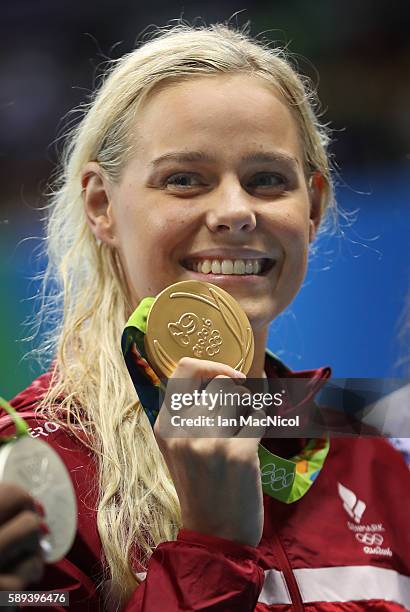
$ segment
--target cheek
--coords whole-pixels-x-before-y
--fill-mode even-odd
[[[176,259],[174,254],[184,240],[184,233],[185,221],[176,221],[171,215],[157,214],[145,209],[145,211],[123,220],[120,239],[122,257],[127,266],[135,294],[139,296],[155,295],[171,282],[175,273],[175,263]]]
[[[184,235],[184,232],[189,225],[189,212],[186,210],[174,210],[170,207],[165,208],[161,207],[156,208],[149,203],[142,209],[135,222],[131,221],[131,225],[138,226],[138,234],[143,236],[144,241],[148,244],[150,243],[161,250],[162,242],[169,243],[172,241],[177,242],[179,237]]]
[[[283,251],[283,261],[280,276],[279,286],[284,302],[283,306],[286,307],[292,300],[298,292],[305,276],[308,258],[309,232],[309,224],[308,219],[300,212],[294,210],[283,216],[280,231],[280,238]]]
[[[153,251],[158,252],[172,230],[172,226],[159,216],[149,210],[149,205],[145,209],[129,211],[129,214],[125,214],[119,227],[120,235],[120,240],[123,250],[127,251],[128,257],[132,253],[138,256],[138,258],[146,258],[147,254]]]
[[[309,242],[309,218],[298,212],[290,212],[285,214],[279,223],[279,234],[281,238],[281,242],[285,252],[286,257],[295,260],[299,260],[300,258],[305,256]]]

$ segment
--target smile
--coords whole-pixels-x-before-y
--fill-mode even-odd
[[[247,275],[262,275],[268,272],[273,266],[275,262],[273,259],[264,258],[254,259],[240,259],[214,258],[212,259],[198,258],[187,259],[182,261],[182,265],[188,270],[204,274],[209,274],[236,275],[240,276]]]

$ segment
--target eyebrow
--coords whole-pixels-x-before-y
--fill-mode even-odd
[[[215,162],[216,158],[202,151],[184,151],[180,152],[176,151],[163,154],[150,162],[150,166],[155,169],[164,162],[171,161],[183,163],[186,162]],[[299,162],[295,157],[279,152],[271,151],[262,152],[260,151],[241,156],[243,157],[239,160],[243,163],[269,163],[276,162],[290,164],[293,166],[297,166]]]

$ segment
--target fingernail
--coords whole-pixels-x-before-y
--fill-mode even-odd
[[[43,522],[39,525],[41,532],[45,535],[49,534],[50,532],[48,526]]]
[[[235,370],[235,375],[237,378],[246,379],[246,375],[242,372],[238,370]]]
[[[42,504],[36,500],[34,500],[34,508],[37,513],[42,517],[46,516],[45,515],[45,510]]]

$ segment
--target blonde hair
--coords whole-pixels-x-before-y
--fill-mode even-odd
[[[156,31],[153,38],[134,51],[113,62],[91,102],[83,108],[83,120],[68,134],[60,171],[51,194],[46,230],[48,264],[44,277],[43,298],[39,316],[54,327],[36,352],[53,356],[52,383],[39,408],[60,421],[96,453],[99,476],[99,491],[97,521],[105,558],[105,565],[116,600],[124,603],[138,583],[136,572],[145,568],[153,549],[163,541],[175,539],[181,520],[178,498],[148,421],[137,399],[121,353],[120,341],[123,328],[133,309],[117,253],[105,245],[97,242],[87,224],[83,206],[80,177],[84,165],[91,160],[98,160],[109,181],[119,181],[123,166],[133,153],[128,138],[131,126],[138,118],[138,107],[160,85],[200,76],[237,73],[257,76],[264,79],[283,95],[294,115],[300,134],[307,175],[318,170],[326,181],[322,209],[332,208],[332,183],[327,152],[328,133],[315,114],[315,95],[305,79],[298,76],[282,49],[272,49],[267,42],[252,39],[246,28],[240,30],[224,24],[194,26],[179,23]]]

